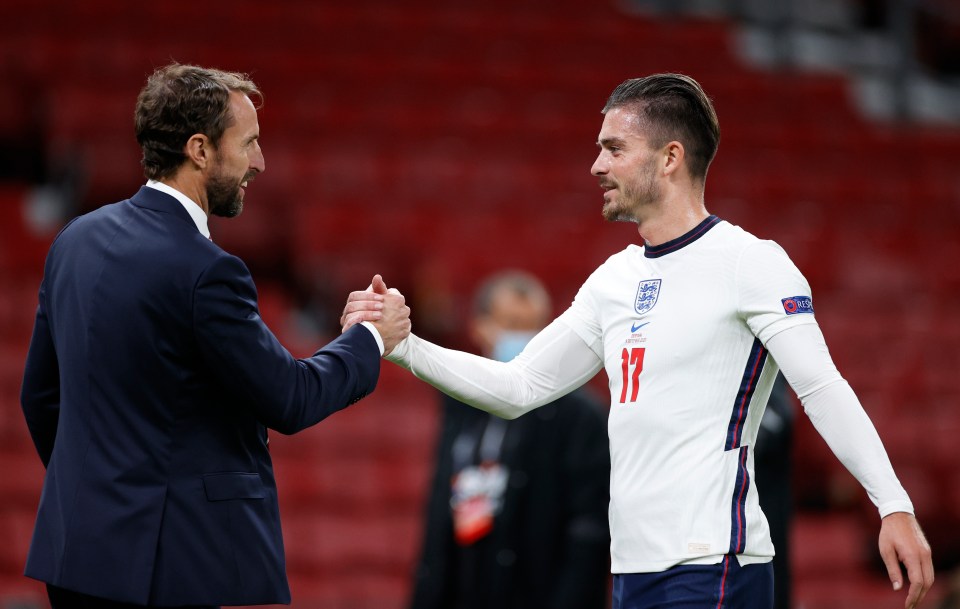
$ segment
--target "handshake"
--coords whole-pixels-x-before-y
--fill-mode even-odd
[[[357,323],[370,322],[376,327],[384,344],[384,355],[390,354],[395,347],[411,333],[410,308],[406,306],[404,296],[397,290],[393,288],[388,289],[381,276],[377,274],[373,278],[370,286],[364,291],[355,291],[350,293],[340,320],[343,333]]]

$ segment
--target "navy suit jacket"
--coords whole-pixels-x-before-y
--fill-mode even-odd
[[[54,241],[48,255],[21,395],[22,408],[33,440],[47,471],[26,568],[27,576],[78,592],[130,603],[161,605],[202,604],[235,605],[289,603],[275,480],[267,446],[267,427],[289,435],[310,426],[372,392],[379,376],[380,352],[368,329],[354,326],[308,359],[294,359],[259,318],[255,286],[244,263],[203,236],[178,201],[166,194],[144,186],[133,198],[103,207],[71,222]]]

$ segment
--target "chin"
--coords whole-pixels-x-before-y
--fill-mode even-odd
[[[602,214],[605,220],[611,222],[622,222],[639,223],[637,219],[625,210],[618,208],[612,208],[604,207]]]
[[[243,203],[241,199],[231,204],[219,206],[211,210],[211,215],[226,218],[234,218],[240,215],[243,210]]]
[[[603,218],[607,221],[619,221],[623,215],[623,210],[619,208],[616,204],[606,204],[602,209],[602,214]]]

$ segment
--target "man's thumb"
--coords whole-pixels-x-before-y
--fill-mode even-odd
[[[376,274],[373,278],[371,285],[374,292],[378,294],[387,294],[387,287],[380,274]]]

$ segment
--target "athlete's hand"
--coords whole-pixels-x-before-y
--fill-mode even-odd
[[[352,292],[349,296],[340,320],[343,332],[361,321],[369,321],[376,327],[384,343],[384,355],[388,355],[396,345],[411,333],[410,308],[405,303],[405,299],[399,291],[393,288],[389,290],[378,273],[373,279],[367,290]]]
[[[902,512],[896,512],[888,515],[882,519],[879,541],[879,549],[895,591],[903,588],[903,574],[899,563],[904,565],[910,585],[905,603],[905,609],[915,609],[934,583],[934,572],[930,547],[914,515]]]

